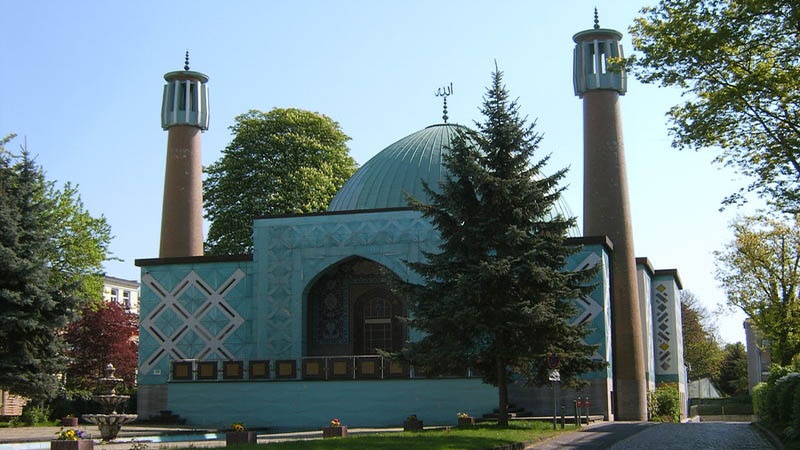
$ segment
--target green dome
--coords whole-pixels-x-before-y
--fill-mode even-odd
[[[432,125],[403,138],[388,146],[364,164],[343,186],[330,203],[327,211],[345,211],[408,207],[407,194],[423,202],[429,201],[427,195],[423,189],[422,179],[435,191],[439,193],[439,182],[444,179],[443,153],[447,151],[458,131],[468,129],[460,125],[450,124]],[[555,206],[555,211],[565,217],[574,217],[566,203],[561,199]],[[579,230],[575,228],[569,231],[569,236],[579,236]]]
[[[330,203],[327,211],[340,211],[408,207],[408,202],[405,197],[406,193],[422,201],[427,201],[427,196],[423,189],[421,180],[425,180],[430,187],[438,191],[439,180],[443,179],[444,169],[442,162],[442,154],[449,145],[459,128],[467,129],[459,125],[449,124],[440,124],[430,126],[401,139],[387,147],[364,164],[343,186]]]

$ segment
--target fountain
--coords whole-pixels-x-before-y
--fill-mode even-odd
[[[123,403],[128,400],[130,396],[116,394],[115,390],[117,385],[123,381],[122,379],[114,376],[115,369],[113,365],[109,363],[105,368],[105,376],[98,380],[100,394],[92,396],[93,400],[99,403],[103,410],[104,414],[83,414],[82,418],[88,422],[97,425],[100,431],[102,441],[107,442],[111,441],[115,439],[122,425],[132,422],[138,417],[136,414],[120,414],[116,412],[116,408]]]

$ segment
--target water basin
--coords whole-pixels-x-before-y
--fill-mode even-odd
[[[180,434],[174,434],[147,436],[128,436],[115,439],[112,443],[125,443],[135,441],[139,442],[160,443],[202,441],[225,440],[225,433],[182,433]],[[0,450],[48,450],[50,447],[50,441],[33,442],[15,443],[0,444]]]

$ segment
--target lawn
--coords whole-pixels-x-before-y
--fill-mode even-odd
[[[393,433],[350,435],[345,438],[338,438],[270,443],[269,450],[299,449],[310,450],[329,450],[334,449],[365,450],[479,450],[520,442],[538,441],[562,432],[552,430],[552,423],[521,421],[513,421],[508,428],[498,428],[495,423],[489,422],[481,423],[470,429],[453,428],[447,429],[433,429],[420,432],[403,432]],[[249,445],[236,446],[238,450],[258,450],[261,446]],[[571,431],[576,428],[568,424],[564,431]]]

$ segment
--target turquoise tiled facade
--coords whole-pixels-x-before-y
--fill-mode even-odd
[[[378,263],[406,282],[420,282],[418,277],[403,261],[421,261],[423,251],[435,250],[439,235],[419,213],[409,208],[260,219],[254,222],[254,253],[252,260],[203,262],[203,258],[194,258],[194,262],[142,261],[142,316],[140,336],[140,388],[145,395],[159,387],[163,400],[150,403],[151,411],[140,411],[148,416],[166,408],[198,425],[219,426],[242,418],[242,408],[225,408],[234,398],[268,404],[292,391],[296,399],[318,406],[301,414],[263,412],[247,422],[279,427],[316,426],[316,421],[337,413],[335,408],[324,408],[325,403],[336,404],[337,392],[361,391],[352,407],[345,408],[359,425],[395,425],[405,412],[426,411],[429,421],[438,420],[445,424],[455,410],[470,410],[478,414],[491,411],[496,403],[496,390],[474,378],[438,379],[411,378],[374,381],[306,381],[299,373],[288,383],[273,380],[250,380],[247,373],[243,380],[227,381],[220,375],[212,381],[180,381],[172,378],[170,361],[210,361],[295,360],[299,368],[307,354],[308,290],[329,267],[357,256]],[[602,244],[587,244],[569,259],[565,271],[600,265],[593,293],[575,301],[579,311],[574,321],[588,322],[592,331],[587,340],[598,345],[596,358],[610,361],[608,249]],[[389,395],[394,406],[383,412],[358,413],[373,404],[384,403]],[[605,371],[585,375],[589,380],[608,380],[612,371],[610,365]],[[413,393],[434,389],[438,395],[422,397]],[[344,415],[340,404],[338,415]]]

